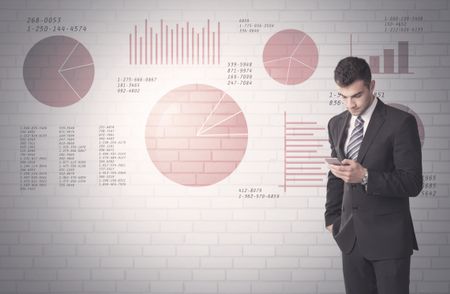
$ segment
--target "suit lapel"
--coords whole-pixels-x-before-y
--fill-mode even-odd
[[[361,164],[373,141],[385,120],[385,105],[379,98],[378,101],[376,108],[375,108],[371,118],[359,150],[357,161]]]

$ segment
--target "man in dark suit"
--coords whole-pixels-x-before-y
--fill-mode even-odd
[[[387,105],[374,95],[375,82],[372,78],[369,66],[365,60],[355,57],[347,57],[339,62],[334,73],[339,93],[347,110],[330,119],[328,126],[331,155],[341,160],[341,165],[329,165],[325,219],[327,229],[331,232],[342,253],[344,281],[347,294],[398,294],[409,293],[410,258],[414,249],[418,250],[414,229],[410,212],[409,197],[417,196],[422,189],[422,169],[421,146],[417,124],[413,115]]]

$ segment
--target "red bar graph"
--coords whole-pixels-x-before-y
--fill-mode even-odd
[[[168,27],[166,24],[166,39],[165,37],[166,43],[166,56],[165,61],[166,59],[166,64],[168,64],[168,47],[169,49],[168,42]]]
[[[220,64],[221,60],[221,36],[220,21],[215,24],[208,19],[204,26],[196,27],[188,21],[183,24],[176,24],[173,28],[162,19],[155,26],[151,26],[146,18],[141,26],[135,24],[133,30],[128,37],[128,57],[130,65],[150,65],[175,64],[195,65],[204,64],[213,65]],[[152,33],[155,29],[155,34]]]
[[[137,64],[137,26],[135,26],[134,31],[134,53],[135,59],[134,57],[135,62],[133,63]]]
[[[153,61],[153,45],[154,44],[150,43],[150,63],[154,62]],[[150,39],[154,38],[153,37],[153,30],[151,27],[150,32]],[[131,50],[130,51],[131,53]]]
[[[309,187],[310,188],[326,186],[326,179],[327,171],[324,159],[330,156],[325,152],[329,152],[326,128],[319,126],[317,122],[311,121],[296,121],[288,118],[286,112],[284,114],[284,183],[279,187],[283,187],[285,192],[289,188]]]
[[[186,53],[187,57],[187,62],[189,65],[189,22],[187,22],[186,27],[186,47],[187,55]]]
[[[369,56],[369,64],[373,74],[413,74],[409,70],[409,41],[399,41],[397,46],[398,52],[396,55],[395,49],[389,48],[383,50],[383,55],[375,55]],[[350,57],[353,53],[353,41],[352,34],[350,34]],[[383,72],[381,69],[381,65],[383,65]],[[397,59],[397,62],[394,60]]]
[[[130,32],[129,37],[129,63],[132,64],[132,35]]]
[[[161,64],[163,64],[163,55],[164,57],[163,50],[163,20],[159,21],[161,22],[160,27],[160,47],[161,45],[160,50],[161,60]]]
[[[380,73],[380,57],[378,56],[370,56],[369,59],[369,63],[371,70],[373,74],[377,74]]]
[[[409,46],[408,42],[404,41],[400,41],[399,43],[398,41],[398,69],[399,73],[409,73]]]
[[[140,56],[139,61],[140,59],[139,63],[142,64],[142,37],[139,38],[139,43],[140,49],[139,47]]]
[[[174,44],[173,39],[173,29],[171,29],[171,64],[173,64],[173,52],[174,54],[173,49],[173,42]]]
[[[145,41],[144,39],[145,47],[145,63],[147,63],[147,20],[145,20]]]
[[[387,73],[394,73],[394,53],[395,53],[393,49],[384,49],[384,72]]]

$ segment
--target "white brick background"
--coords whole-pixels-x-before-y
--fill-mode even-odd
[[[420,249],[412,258],[410,293],[450,293],[450,0],[345,0],[341,1],[271,0],[184,1],[168,0],[49,1],[1,0],[0,7],[0,293],[336,293],[344,293],[340,252],[324,226],[325,188],[289,188],[286,193],[279,185],[283,183],[283,116],[285,111],[294,119],[314,120],[323,125],[343,108],[328,105],[328,94],[336,89],[331,74],[337,61],[349,54],[349,37],[352,32],[354,56],[382,55],[383,49],[395,48],[398,41],[409,41],[410,69],[414,74],[374,75],[378,90],[384,92],[383,102],[405,104],[419,115],[425,126],[424,174],[436,176],[436,195],[411,198],[412,212]],[[239,167],[228,177],[215,185],[197,188],[181,186],[165,178],[151,162],[145,146],[144,129],[149,112],[160,97],[176,87],[193,83],[203,83],[222,89],[232,97],[244,111],[249,131],[247,151]],[[22,67],[26,54],[35,43],[53,33],[26,32],[26,18],[61,15],[64,24],[80,24],[88,26],[88,32],[63,33],[83,43],[90,52],[95,64],[95,80],[84,100],[68,107],[53,108],[40,103],[29,94],[23,80]],[[128,66],[127,39],[135,24],[142,24],[145,18],[156,28],[162,18],[170,25],[188,21],[202,23],[209,19],[222,22],[222,60],[220,66]],[[25,125],[45,126],[56,131],[59,126],[76,125],[77,145],[86,145],[87,168],[80,173],[88,177],[87,183],[71,188],[58,187],[56,159],[49,162],[48,186],[34,191],[21,191],[19,184],[19,128]],[[279,84],[268,76],[262,63],[263,46],[273,34],[284,29],[296,29],[306,32],[318,44],[319,64],[311,78],[300,85],[288,86]],[[101,125],[114,125],[119,139],[126,140],[127,162],[127,187],[101,187],[96,184],[98,149],[97,129]],[[384,33],[385,16],[423,16],[423,33]],[[253,86],[227,86],[227,62],[253,61]],[[124,76],[156,76],[157,82],[144,85],[139,94],[118,95],[116,79]],[[247,187],[263,188],[264,193],[279,193],[281,197],[273,199],[240,199],[238,189]],[[251,22],[275,24],[273,28],[263,29],[258,33],[239,33],[239,18],[248,18]],[[49,159],[57,148],[54,136],[45,147]]]

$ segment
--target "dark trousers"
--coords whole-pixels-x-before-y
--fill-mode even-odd
[[[346,292],[348,294],[409,294],[410,262],[410,256],[399,259],[373,260],[368,260],[361,255],[358,245],[358,240],[356,240],[354,247],[349,254],[342,254],[344,279]]]

